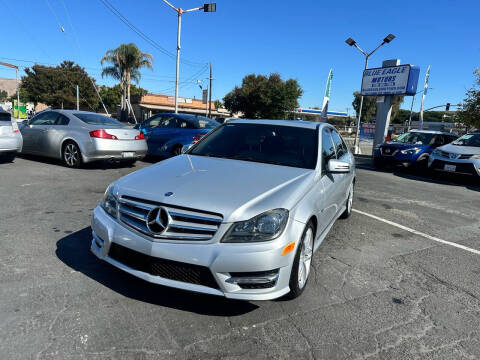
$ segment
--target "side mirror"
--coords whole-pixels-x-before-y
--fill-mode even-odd
[[[350,164],[347,162],[334,159],[330,159],[328,163],[328,173],[349,173],[350,171]]]

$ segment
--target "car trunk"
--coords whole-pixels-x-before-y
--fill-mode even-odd
[[[139,130],[127,127],[117,127],[99,126],[95,126],[95,129],[104,129],[108,134],[116,136],[119,140],[135,140],[135,137],[140,134]]]

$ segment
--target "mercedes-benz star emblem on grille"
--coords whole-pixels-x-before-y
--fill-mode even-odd
[[[453,153],[449,153],[449,158],[452,159],[456,159],[457,158],[457,154]]]
[[[169,215],[166,209],[162,207],[156,207],[149,211],[148,215],[147,213],[146,225],[150,232],[157,235],[162,234],[167,229],[170,220]]]

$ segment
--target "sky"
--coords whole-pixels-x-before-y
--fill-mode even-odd
[[[213,99],[221,99],[249,73],[266,74],[277,72],[285,79],[293,78],[298,81],[304,92],[299,101],[301,108],[321,106],[326,79],[331,67],[334,75],[329,110],[348,111],[352,114],[353,92],[359,90],[365,57],[354,48],[343,42],[349,37],[353,37],[364,51],[373,50],[389,32],[397,36],[392,42],[383,46],[370,58],[369,67],[379,67],[385,59],[400,59],[402,64],[411,64],[420,66],[419,90],[421,90],[427,66],[431,65],[429,91],[425,101],[425,108],[448,103],[456,104],[462,101],[468,88],[472,87],[474,80],[473,71],[480,66],[480,51],[479,0],[421,0],[406,2],[369,1],[271,0],[217,0],[217,13],[205,13],[201,11],[184,14],[182,18],[182,41],[179,96],[202,98],[197,79],[205,83],[208,76],[207,62],[213,63]],[[141,50],[154,56],[154,71],[143,70],[139,85],[153,93],[174,94],[175,60],[177,21],[176,13],[160,0],[108,0],[126,19],[159,45],[162,52],[143,39],[110,12],[101,0],[0,0],[2,11],[2,46],[0,60],[22,66],[32,66],[33,62],[56,65],[64,60],[72,60],[84,67],[99,84],[114,85],[114,80],[102,78],[100,60],[107,50],[124,43],[135,42]],[[201,0],[170,0],[175,6],[187,9],[203,5]],[[0,77],[15,78],[15,71],[0,67]],[[411,98],[406,98],[402,108],[410,109]],[[417,95],[414,110],[418,111],[421,97]]]

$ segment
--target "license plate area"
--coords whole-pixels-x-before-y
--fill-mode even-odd
[[[445,171],[454,172],[456,171],[456,165],[445,164],[444,167],[444,169]]]
[[[122,152],[121,156],[123,157],[121,158],[131,158],[135,157],[135,152]]]

